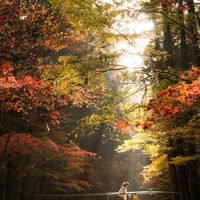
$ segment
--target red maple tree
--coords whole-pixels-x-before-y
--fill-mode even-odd
[[[49,4],[36,3],[35,1],[17,0],[1,1],[0,4],[0,101],[0,113],[1,117],[0,130],[0,155],[4,161],[1,166],[1,172],[5,172],[5,177],[9,176],[15,179],[20,178],[38,176],[33,174],[38,170],[42,173],[47,174],[43,169],[49,169],[59,176],[63,173],[64,176],[62,184],[62,178],[57,179],[51,175],[52,185],[75,189],[79,187],[88,185],[86,181],[79,176],[84,173],[88,160],[86,159],[94,156],[90,153],[82,150],[74,143],[62,145],[57,144],[48,138],[44,139],[43,135],[53,130],[55,132],[59,130],[59,125],[68,119],[68,114],[65,109],[69,103],[75,103],[83,97],[82,93],[78,91],[74,91],[67,95],[59,95],[56,87],[53,81],[44,80],[42,77],[45,70],[53,67],[57,61],[58,51],[66,48],[70,48],[84,37],[73,36],[73,31],[68,23],[59,11],[51,8]],[[9,195],[9,187],[7,193]]]
[[[153,112],[152,116],[149,117],[146,122],[149,125],[144,127],[148,128],[152,122],[156,122],[160,119],[174,119],[176,118],[178,114],[199,103],[200,91],[200,72],[198,68],[194,67],[191,67],[193,68],[189,71],[185,73],[180,75],[180,80],[177,85],[172,86],[168,86],[166,89],[159,91],[155,98],[150,100],[148,106],[147,105],[147,110],[152,110]]]

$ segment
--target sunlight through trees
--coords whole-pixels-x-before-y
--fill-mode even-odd
[[[128,190],[159,190],[176,192],[180,195],[174,195],[172,200],[198,200],[200,191],[200,133],[199,129],[200,71],[200,52],[199,48],[200,20],[200,2],[195,0],[13,0],[0,1],[0,159],[0,199],[9,200],[20,200],[43,199],[33,195],[44,194],[59,194],[109,192],[117,191],[122,183],[127,180],[130,184]],[[156,195],[149,195],[147,199],[172,199],[170,195]],[[144,198],[135,195],[134,198]],[[60,199],[56,196],[52,199]]]

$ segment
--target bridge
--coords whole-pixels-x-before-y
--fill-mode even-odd
[[[72,198],[88,200],[89,199],[101,199],[103,200],[118,199],[119,192],[107,192],[103,193],[93,193],[75,194],[42,194],[26,193],[22,193],[23,196],[29,196],[29,198],[32,197],[35,199],[40,199],[46,200],[44,199],[52,200],[50,199],[57,200],[61,200],[59,199],[65,200],[72,199]],[[137,200],[141,199],[142,196],[163,195],[164,195],[169,198],[167,199],[175,200],[179,194],[179,192],[165,191],[154,191],[151,190],[147,191],[132,191],[125,193],[119,193],[122,194],[126,194],[130,200]],[[113,198],[114,197],[116,198]]]

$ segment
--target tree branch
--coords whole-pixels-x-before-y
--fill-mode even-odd
[[[134,8],[129,8],[136,11],[135,12],[151,13],[157,13],[162,15],[172,22],[180,26],[182,26],[186,29],[188,29],[185,25],[171,18],[166,14],[161,11],[157,10],[141,10],[143,9],[139,10],[135,10]]]
[[[119,101],[116,103],[119,104],[122,102],[135,94],[136,94],[140,91],[146,88],[151,85],[157,81],[159,80],[157,79],[148,84],[145,84],[145,86],[142,86],[138,88],[135,92],[130,94],[123,98]]]

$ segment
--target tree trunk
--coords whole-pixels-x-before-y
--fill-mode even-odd
[[[175,165],[169,163],[169,169],[170,185],[170,190],[174,192],[178,192],[178,185],[177,174]],[[170,148],[170,149],[168,153],[168,160],[170,163],[171,158],[175,157],[176,155],[176,154],[174,150],[173,138],[172,140],[171,136],[168,140],[168,148]],[[178,200],[180,199],[178,195],[173,195],[173,200]]]
[[[167,20],[165,16],[163,18],[163,33],[164,31],[163,45],[164,51],[166,51],[168,55],[168,56],[165,61],[165,67],[171,66],[169,67],[174,67],[173,50],[172,40],[171,31],[170,22],[169,24],[168,18]],[[166,14],[167,16],[168,14],[168,9],[166,4],[162,3],[162,12]]]
[[[177,168],[178,188],[179,186],[180,198],[182,200],[191,200],[190,192],[189,191],[188,176],[187,170],[186,166],[182,165],[180,165],[175,168]],[[177,155],[180,156],[184,156],[184,151],[183,140],[181,137],[176,139],[176,145],[175,143]]]
[[[187,177],[188,177],[187,170],[185,166],[177,166],[178,184],[180,195],[180,199],[183,200],[191,200],[190,194],[189,191]]]
[[[9,166],[8,161],[8,152],[7,154],[8,147],[10,140],[11,136],[11,132],[10,131],[7,135],[7,137],[5,145],[3,150],[2,161],[3,159],[3,164],[5,167],[5,177],[4,184],[3,195],[3,199],[6,200],[7,200],[7,191],[9,188],[7,187],[11,187],[9,185],[8,179],[9,175],[9,171],[8,166]]]
[[[200,179],[199,175],[200,175],[198,171],[199,164],[200,164],[198,160],[193,160],[189,162],[188,162],[186,166],[187,166],[188,173],[188,177],[189,189],[192,199],[191,197],[192,200],[197,200],[199,199],[200,189]],[[186,153],[187,155],[193,157],[196,155],[198,155],[198,152],[196,151],[196,147],[194,143],[193,142],[193,138],[189,138],[191,139],[187,142]]]
[[[182,24],[183,24],[183,26],[179,26],[180,42],[180,53],[178,63],[180,67],[180,68],[185,69],[187,69],[189,67],[188,58],[188,51],[187,47],[188,49],[186,42],[186,31],[184,25],[184,13],[182,7],[183,9],[183,0],[179,0],[178,4],[179,4],[177,13],[178,13],[179,22]]]
[[[6,187],[5,185],[6,189],[6,200],[14,200],[13,197],[14,199],[14,194],[15,182],[16,178],[13,174],[13,171],[12,171],[14,168],[11,162],[8,161],[7,163],[6,170]]]
[[[194,200],[199,200],[200,188],[200,180],[199,176],[198,171],[199,162],[197,161],[192,161],[187,165],[188,169],[188,176],[189,190],[191,195],[191,199]]]
[[[190,47],[191,52],[192,56],[192,64],[196,66],[200,66],[200,56],[198,44],[198,38],[197,23],[195,15],[196,15],[195,11],[194,2],[193,0],[186,0],[186,1],[188,8],[188,31],[190,42],[191,42]]]

